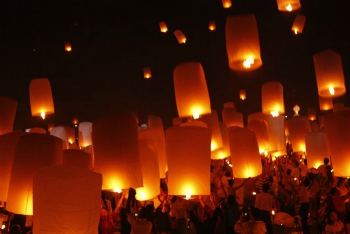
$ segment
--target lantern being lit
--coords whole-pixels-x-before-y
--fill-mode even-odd
[[[322,132],[311,132],[307,134],[306,134],[305,138],[306,148],[306,154],[309,168],[317,168],[322,165],[325,158],[329,158],[330,153],[329,150],[326,133]]]
[[[246,92],[244,89],[241,89],[239,92],[239,96],[240,100],[244,101],[244,99],[245,101],[247,97]]]
[[[288,130],[288,137],[292,145],[293,149],[293,151],[298,152],[306,152],[305,139],[306,134],[310,132],[311,128],[309,123],[307,119],[303,117],[295,117],[286,121],[286,125]]]
[[[185,35],[181,30],[178,29],[173,32],[175,37],[177,40],[179,44],[185,44],[187,40],[186,36]]]
[[[270,147],[270,151],[274,153],[275,156],[279,156],[284,154],[286,153],[286,149],[285,144],[286,144],[285,133],[285,118],[284,116],[280,116],[274,117],[270,115],[266,115],[268,126],[268,130]]]
[[[281,83],[277,82],[267,82],[262,85],[262,109],[263,113],[273,115],[271,116],[276,117],[285,112],[284,108],[283,87]]]
[[[230,0],[222,0],[222,2],[223,8],[228,9],[226,8],[231,8],[232,4],[232,1]]]
[[[209,31],[215,31],[216,29],[216,23],[213,19],[212,21],[209,21],[209,26],[208,24]]]
[[[49,80],[45,78],[41,78],[39,79],[35,79],[31,80],[29,88],[30,98],[31,110],[32,116],[38,116],[42,118],[43,119],[45,119],[47,115],[52,114],[54,114],[54,102],[53,102],[51,86]]]
[[[15,119],[16,115],[17,107],[17,101],[14,100],[9,98],[4,97],[0,97],[0,135],[12,132]]]
[[[328,111],[333,109],[333,102],[332,98],[326,98],[319,96],[319,107],[321,111]]]
[[[291,12],[297,10],[301,8],[301,5],[299,0],[277,0],[278,10],[284,12]]]
[[[165,21],[161,21],[159,24],[160,32],[165,33],[169,32],[168,31],[168,29],[167,25]]]
[[[260,49],[259,36],[256,19],[252,13],[248,15],[228,16],[226,22],[226,47],[229,65],[230,69],[238,71],[251,71],[257,69],[262,66],[262,61],[260,53]]]
[[[145,79],[150,79],[152,76],[151,68],[149,67],[145,67],[143,70],[143,75]]]
[[[345,94],[346,90],[343,71],[342,62],[340,55],[335,52],[331,50],[326,50],[313,55],[314,67],[316,75],[317,81],[318,92],[319,96],[328,98],[332,97],[333,98],[341,96]]]
[[[197,62],[189,62],[178,65],[174,70],[173,75],[175,94],[176,102],[178,113],[180,117],[192,117],[197,120],[201,115],[211,113],[210,99],[206,82],[205,75],[203,68],[201,64]]]
[[[306,17],[302,15],[297,15],[293,23],[292,27],[291,31],[292,30],[295,35],[301,34],[303,31],[305,23]]]

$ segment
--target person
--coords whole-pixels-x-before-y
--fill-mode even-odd
[[[311,183],[309,178],[307,177],[303,180],[302,186],[299,187],[298,196],[300,205],[299,212],[301,219],[302,226],[303,232],[304,234],[308,234],[309,232],[308,221],[308,217],[310,206],[309,207],[310,197],[310,193],[309,188]]]
[[[339,220],[336,212],[332,211],[328,214],[328,218],[327,223],[325,227],[325,234],[345,234],[344,224]]]
[[[267,231],[269,234],[273,233],[272,228],[271,213],[276,207],[276,201],[273,195],[269,193],[270,188],[268,184],[264,184],[263,187],[263,192],[256,195],[255,204],[256,213],[257,217],[257,220],[265,222]]]
[[[328,172],[327,168],[329,165],[329,160],[328,158],[324,158],[324,164],[321,165],[317,168],[319,173],[320,174],[324,177],[326,178],[328,174]]]
[[[247,211],[243,210],[239,220],[235,223],[234,227],[234,231],[237,233],[246,234],[265,234],[267,230],[266,229],[265,223],[261,221],[255,221],[254,218],[249,211]]]

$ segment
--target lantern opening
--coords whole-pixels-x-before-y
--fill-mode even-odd
[[[298,33],[298,28],[295,27],[293,30],[294,30],[294,34],[297,35]]]
[[[275,110],[271,112],[271,116],[274,117],[278,117],[279,115],[279,111],[277,110]]]
[[[40,114],[41,117],[44,121],[46,117],[46,115],[45,110],[44,112],[43,110]]]
[[[334,96],[335,94],[335,90],[333,86],[330,86],[328,89],[331,96]]]
[[[247,57],[243,62],[243,67],[247,69],[251,68],[251,67],[254,63],[254,57],[250,55],[250,56]]]
[[[121,193],[123,191],[119,188],[116,188],[112,190],[114,191],[112,192],[117,193]]]
[[[291,4],[289,3],[288,3],[285,8],[288,12],[292,12],[293,10],[293,8]]]
[[[6,227],[5,224],[2,224],[1,226],[1,230],[5,230]]]
[[[214,140],[212,140],[211,143],[211,151],[216,151],[214,150],[218,149],[218,143]]]

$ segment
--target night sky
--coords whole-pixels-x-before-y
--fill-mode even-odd
[[[213,109],[221,110],[223,102],[234,101],[240,112],[249,113],[260,111],[261,105],[260,91],[262,83],[269,80],[277,80],[283,82],[286,110],[290,115],[294,104],[299,104],[304,114],[309,106],[318,108],[318,98],[312,58],[312,54],[330,47],[342,56],[347,88],[350,89],[350,57],[349,14],[345,0],[302,0],[302,10],[298,12],[307,16],[303,35],[294,36],[290,30],[295,14],[278,12],[275,0],[232,0],[234,7],[224,10],[220,0],[191,0],[161,1],[145,0],[141,1],[101,0],[66,0],[60,1],[10,0],[0,6],[0,95],[15,98],[19,103],[15,128],[24,128],[38,125],[39,119],[31,117],[30,110],[28,88],[30,79],[41,77],[48,77],[52,85],[55,103],[56,113],[49,121],[59,124],[69,123],[73,117],[78,117],[80,121],[91,121],[106,114],[122,110],[137,111],[143,121],[148,114],[158,115],[164,118],[166,125],[170,124],[171,118],[177,115],[172,78],[173,69],[179,63],[189,61],[200,61],[204,67]],[[254,72],[238,73],[229,70],[226,57],[224,26],[227,15],[234,15],[244,13],[255,13],[258,23],[263,67]],[[188,40],[185,45],[179,45],[172,33],[177,28],[182,30],[186,35]],[[153,79],[143,80],[143,66],[152,67]],[[166,21],[170,30],[167,34],[160,33],[158,23],[162,20]],[[247,90],[248,99],[244,102],[239,102],[238,91],[243,88]],[[70,41],[74,47],[72,53],[68,54],[63,50],[65,41]],[[208,30],[208,20],[216,20],[217,29],[214,33]],[[349,105],[349,94],[336,100]]]

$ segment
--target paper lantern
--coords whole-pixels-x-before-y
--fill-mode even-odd
[[[16,214],[29,215],[33,214],[33,200],[32,194],[33,176],[39,169],[43,167],[62,163],[62,141],[55,137],[49,135],[37,134],[29,134],[20,137],[16,148],[11,175],[6,209],[11,212]]]
[[[92,170],[93,166],[92,157],[92,155],[81,150],[73,149],[63,150],[63,165],[71,166],[85,169]]]
[[[295,118],[288,119],[286,122],[286,126],[288,130],[288,140],[289,138],[291,145],[292,143],[293,151],[296,152],[305,152],[306,150],[305,141],[305,137],[307,133],[311,132],[311,128],[309,123],[307,119],[303,117],[293,117]]]
[[[319,95],[319,106],[321,111],[325,111],[332,110],[333,108],[333,102],[332,98],[328,98],[320,97]]]
[[[165,21],[161,21],[159,24],[160,32],[165,33],[169,32],[168,31],[168,29],[167,25]]]
[[[209,21],[209,26],[208,24],[209,31],[215,31],[216,29],[216,23],[213,19],[212,21]]]
[[[226,127],[230,127],[237,126],[242,127],[244,126],[243,121],[243,117],[242,113],[238,112],[231,108],[225,108],[222,110],[222,114],[223,122],[226,126]]]
[[[92,131],[92,123],[90,122],[81,122],[79,125],[79,131],[78,129],[79,135],[79,146],[84,148],[88,146],[92,145],[92,135],[91,137]]]
[[[317,116],[315,108],[311,107],[312,108],[308,108],[308,119],[311,121],[315,121],[317,118]]]
[[[223,146],[222,150],[218,150],[217,154],[215,154],[215,158],[214,159],[212,155],[212,159],[222,160],[223,159],[230,157],[231,153],[230,152],[230,143],[228,137],[228,128],[223,123],[219,123],[221,135],[222,137]]]
[[[47,115],[52,114],[54,114],[54,102],[53,102],[51,86],[49,80],[45,78],[38,78],[40,79],[35,79],[31,80],[29,88],[31,110],[32,116],[39,116],[43,119],[45,119]]]
[[[101,118],[97,120],[93,123],[93,127],[92,136],[93,142],[95,170],[103,175],[103,185],[102,189],[107,190],[112,190],[118,192],[129,187],[136,188],[142,186],[142,179],[141,166],[139,158],[138,145],[138,131],[137,120],[133,114],[120,114],[118,115],[113,115]]]
[[[210,149],[211,135],[210,130],[206,128],[189,126],[190,127],[171,127],[166,130],[166,142],[168,161],[168,184],[169,194],[174,195],[184,195],[188,198],[194,195],[210,195]]]
[[[46,129],[41,128],[37,127],[32,127],[34,128],[29,128],[24,131],[27,133],[32,133],[41,134],[45,134],[47,133]]]
[[[284,114],[285,110],[284,108],[283,87],[281,83],[277,82],[267,82],[262,85],[262,112],[265,114],[270,114],[275,117],[281,115],[279,114]]]
[[[224,7],[226,9],[231,7],[232,5],[232,1],[230,0],[222,0],[223,9]]]
[[[301,8],[301,5],[299,0],[277,0],[278,10],[284,12],[291,12],[297,10]]]
[[[50,134],[56,137],[61,139],[64,142],[63,147],[64,149],[68,149],[70,145],[74,144],[75,142],[75,132],[73,128],[65,126],[56,126],[51,129]]]
[[[262,66],[262,61],[260,53],[259,35],[258,30],[256,19],[253,14],[247,14],[249,15],[228,16],[226,22],[226,47],[229,65],[230,69],[238,71],[250,71],[258,69]]]
[[[239,96],[240,100],[244,101],[244,99],[245,101],[247,97],[246,92],[244,89],[241,89],[239,92]]]
[[[144,80],[145,79],[150,79],[152,76],[151,68],[149,67],[145,67],[143,71]]]
[[[321,165],[322,165],[325,158],[329,158],[330,153],[329,150],[326,133],[322,132],[311,132],[307,134],[306,135],[305,139],[306,147],[306,154],[309,168],[317,168]]]
[[[181,30],[178,29],[174,31],[174,35],[177,40],[179,44],[185,44],[187,40],[187,39],[185,35]]]
[[[197,120],[201,115],[207,114],[211,112],[210,100],[204,72],[201,64],[197,62],[190,62],[186,63],[183,63],[175,67],[173,75],[176,103],[179,116],[182,117],[192,117]]]
[[[326,50],[313,55],[313,59],[317,82],[318,92],[319,96],[324,97],[331,97],[333,98],[341,96],[345,94],[346,90],[343,71],[342,62],[340,55],[335,52],[331,50]]]
[[[72,44],[70,42],[66,42],[64,48],[66,53],[67,52],[69,53],[72,52]]]
[[[285,117],[283,116],[272,117],[271,115],[266,115],[267,119],[268,126],[268,130],[270,145],[270,151],[274,153],[275,157],[276,156],[284,155],[286,153],[286,149],[285,128]]]
[[[17,101],[6,97],[0,97],[0,135],[12,132],[15,119],[16,115],[17,107]]]
[[[262,171],[261,158],[259,154],[259,150],[257,141],[254,132],[253,132],[246,128],[236,127],[229,127],[228,130],[230,146],[231,156],[231,161],[233,168],[234,177],[241,178],[246,178],[255,177],[259,175]]]
[[[301,34],[303,31],[306,19],[306,17],[302,15],[297,15],[293,23],[292,27],[291,31],[292,30],[295,35]]]
[[[33,230],[34,233],[48,233],[57,234],[61,233],[80,234],[95,234],[97,233],[101,209],[101,195],[102,175],[80,168],[62,165],[56,166],[46,167],[38,171],[34,177],[33,188],[33,201],[34,205]]]
[[[263,120],[252,120],[248,122],[248,129],[254,132],[257,139],[258,144],[259,148],[259,153],[261,154],[265,154],[270,151],[269,141],[269,137],[268,132],[267,122]]]

